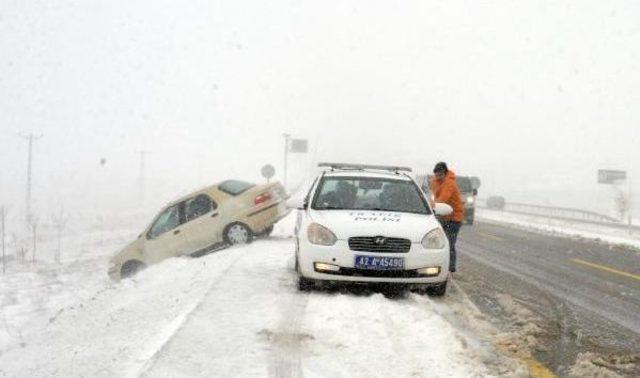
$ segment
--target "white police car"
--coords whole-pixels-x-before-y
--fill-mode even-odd
[[[444,295],[447,285],[449,261],[449,247],[447,238],[434,214],[447,215],[453,210],[447,204],[438,204],[432,209],[420,188],[406,173],[410,168],[346,164],[322,163],[318,166],[328,168],[316,178],[305,198],[292,197],[287,205],[299,209],[295,232],[296,242],[295,266],[299,276],[299,290],[311,290],[318,282],[347,281],[361,283],[386,283],[406,285],[414,289],[425,289],[431,295]]]

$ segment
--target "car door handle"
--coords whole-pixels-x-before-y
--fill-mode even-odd
[[[214,213],[210,216],[213,218],[217,217],[219,213]]]
[[[173,234],[176,235],[180,233],[180,230],[178,229],[176,230],[175,231],[174,229]]]

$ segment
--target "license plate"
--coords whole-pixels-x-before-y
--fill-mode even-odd
[[[354,264],[356,268],[366,269],[381,270],[402,270],[404,267],[404,258],[400,257],[369,256],[363,255],[356,255]]]

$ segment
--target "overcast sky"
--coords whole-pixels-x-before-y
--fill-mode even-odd
[[[20,133],[42,133],[34,148],[34,199],[41,210],[53,202],[134,205],[139,169],[139,150],[149,151],[146,158],[148,194],[160,202],[197,187],[231,177],[259,181],[259,168],[271,162],[282,175],[283,132],[309,139],[311,154],[292,156],[290,178],[299,182],[314,161],[329,160],[384,164],[406,164],[429,171],[436,161],[445,160],[459,173],[482,177],[481,194],[530,195],[535,202],[590,206],[609,189],[596,185],[597,168],[626,169],[632,177],[640,175],[640,1],[500,1],[490,2],[462,1],[129,1],[61,0],[53,1],[3,0],[0,6],[0,201],[23,208],[27,145]]]

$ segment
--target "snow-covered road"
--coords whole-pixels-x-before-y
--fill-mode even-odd
[[[213,284],[201,303],[181,327],[158,352],[145,368],[144,375],[153,376],[298,376],[448,376],[484,375],[486,370],[467,348],[455,329],[432,309],[429,299],[413,296],[402,299],[387,299],[382,294],[362,295],[317,292],[309,294],[301,294],[296,291],[290,240],[271,240],[256,243],[235,252],[242,255],[222,277]]]
[[[495,357],[495,351],[451,320],[450,299],[434,299],[412,294],[399,298],[388,298],[378,293],[325,292],[301,293],[297,291],[293,263],[293,241],[281,235],[245,246],[224,250],[196,259],[172,259],[147,269],[131,280],[112,283],[101,277],[86,284],[93,285],[94,295],[82,297],[61,309],[43,326],[26,330],[4,349],[0,357],[0,376],[258,376],[484,376],[495,371],[485,364]]]

